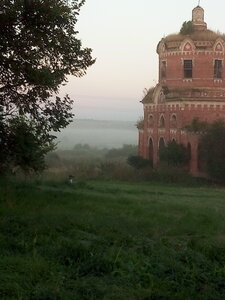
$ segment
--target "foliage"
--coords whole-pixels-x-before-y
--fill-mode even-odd
[[[225,298],[224,280],[225,246],[224,237],[225,217],[224,196],[225,192],[224,188],[186,188],[169,185],[155,184],[148,182],[139,184],[98,181],[88,181],[83,187],[69,186],[59,181],[45,182],[40,183],[11,181],[0,179],[0,244],[1,250],[0,271],[0,299],[72,299],[143,299],[201,299],[208,300]]]
[[[45,167],[45,154],[54,149],[54,143],[48,139],[37,130],[36,126],[32,122],[21,117],[18,117],[11,120],[10,124],[8,140],[9,150],[11,152],[9,156],[11,157],[10,164],[13,166],[20,167],[23,171],[28,172],[32,171],[37,172],[42,171]]]
[[[94,63],[94,61],[91,56],[91,49],[87,48],[83,48],[80,40],[76,38],[77,32],[75,28],[80,9],[84,1],[75,0],[71,1],[63,0],[48,0],[44,1],[40,0],[6,0],[0,2],[0,10],[1,14],[0,23],[0,107],[1,133],[9,135],[9,123],[17,117],[24,116],[32,125],[36,132],[40,132],[41,136],[45,136],[44,140],[50,143],[54,137],[49,131],[59,131],[71,122],[73,115],[71,111],[73,102],[67,94],[63,99],[57,95],[61,84],[65,83],[68,75],[81,76],[85,74],[87,67]],[[8,139],[3,136],[5,142]],[[4,145],[8,149],[10,145]]]
[[[127,157],[133,155],[135,155],[137,152],[137,146],[135,145],[124,144],[123,147],[119,148],[115,148],[108,150],[105,156],[106,158],[110,158],[110,159],[114,158]]]
[[[210,124],[206,122],[202,122],[195,118],[190,125],[185,127],[188,131],[196,133],[199,135],[198,158],[199,162],[199,166],[201,170],[207,172],[211,177],[215,179],[224,180],[225,176],[225,125],[224,121],[220,120],[214,122]]]
[[[201,134],[207,132],[208,128],[209,130],[209,125],[208,123],[204,121],[200,121],[198,118],[194,118],[191,123],[192,124],[190,124],[186,126],[185,127],[186,130],[190,132],[196,133],[200,133]]]
[[[137,121],[136,126],[139,130],[140,130],[144,128],[144,118],[141,118]]]
[[[225,180],[225,123],[222,121],[216,121],[209,126],[207,131],[200,137],[199,146],[200,144],[199,151],[199,159],[204,162],[205,162],[209,175],[213,178],[221,180]]]
[[[168,164],[167,162],[160,162],[157,167],[157,170],[154,175],[154,180],[155,182],[168,183],[179,184],[189,186],[198,186],[199,184],[199,180],[191,176],[191,174],[185,169],[183,165]],[[210,183],[208,182],[204,182],[208,184]],[[202,183],[203,185],[203,181],[202,179]]]
[[[170,165],[174,165],[176,166],[180,165],[185,165],[189,162],[190,158],[188,154],[188,150],[187,149],[184,145],[180,144],[173,140],[174,141],[169,142],[165,147],[161,149],[159,153],[160,161],[162,161],[166,162]]]
[[[193,33],[194,31],[194,27],[192,22],[190,21],[185,21],[182,25],[181,29],[180,30],[180,34],[184,35],[188,35]]]
[[[127,160],[127,163],[133,167],[137,169],[141,169],[144,168],[149,167],[153,164],[152,163],[150,160],[142,158],[142,157],[135,155],[131,156],[129,156]]]
[[[119,148],[107,149],[109,148],[99,148],[93,147],[87,144],[76,144],[73,149],[69,150],[58,150],[55,152],[48,154],[46,158],[46,162],[48,166],[46,173],[50,176],[57,176],[66,177],[70,174],[74,175],[76,179],[80,179],[101,178],[108,179],[127,180],[132,179],[136,177],[136,172],[131,167],[127,165],[126,161],[129,154],[137,152],[137,146],[128,144],[123,146]]]
[[[65,159],[69,159],[73,160],[85,158],[88,160],[89,158],[94,159],[125,159],[130,155],[137,153],[137,147],[136,145],[128,144],[124,144],[122,147],[118,148],[99,148],[91,146],[88,144],[77,144],[70,150],[58,150],[57,152],[59,156]]]

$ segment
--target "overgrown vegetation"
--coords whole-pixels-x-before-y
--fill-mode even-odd
[[[180,34],[184,35],[188,35],[193,33],[194,31],[194,27],[192,21],[185,21],[182,25],[181,29],[180,30]]]
[[[123,147],[115,149],[100,149],[92,147],[86,144],[78,144],[71,150],[57,151],[48,154],[47,159],[48,168],[43,175],[47,178],[57,178],[61,180],[65,180],[71,175],[77,180],[97,179],[116,180],[139,182],[147,180],[152,182],[167,183],[176,183],[191,186],[195,186],[199,184],[199,179],[194,178],[188,173],[187,168],[182,165],[168,165],[168,163],[161,162],[156,170],[152,168],[152,162],[137,155],[137,146],[131,145],[124,145]],[[129,155],[131,149],[135,155]]]
[[[181,166],[185,166],[189,163],[190,157],[188,150],[183,144],[179,144],[175,141],[174,140],[169,142],[168,143],[165,147],[160,150],[159,155],[160,161],[168,163],[168,165]]]
[[[76,144],[72,150],[58,150],[55,152],[48,154],[46,163],[47,161],[48,168],[45,173],[47,176],[65,178],[72,174],[76,179],[87,179],[94,178],[109,179],[126,180],[131,179],[135,177],[135,172],[132,167],[131,167],[126,163],[128,156],[137,154],[137,145],[126,145],[126,144],[119,148],[107,149],[109,148],[100,148],[92,147],[87,144]]]
[[[94,299],[128,300],[165,299],[189,299],[220,300],[225,298],[224,280],[225,246],[224,238],[225,216],[225,190],[213,188],[186,188],[147,183],[143,184],[106,182],[100,181],[76,182],[74,186],[59,182],[24,182],[6,181],[1,179],[0,186],[0,298],[5,300],[18,299],[38,300],[43,299],[55,300]]]
[[[141,169],[149,167],[152,167],[152,162],[150,160],[142,158],[142,157],[136,155],[134,156],[129,156],[127,160],[127,163],[133,167],[137,169]]]
[[[218,120],[210,124],[205,122],[202,122],[195,118],[192,123],[186,128],[190,131],[197,133],[199,137],[198,157],[200,166],[203,169],[201,170],[206,172],[213,178],[217,180],[224,181],[225,177],[225,124],[223,120]]]

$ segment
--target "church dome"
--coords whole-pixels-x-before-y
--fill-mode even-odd
[[[192,21],[184,22],[179,33],[166,36],[160,41],[157,47],[157,52],[159,55],[159,83],[170,88],[200,88],[204,87],[211,88],[217,87],[224,88],[225,84],[225,69],[224,65],[225,57],[225,35],[211,30],[207,29],[207,25],[204,21],[204,10],[199,5],[192,10]]]
[[[225,35],[211,30],[207,29],[207,25],[204,21],[204,10],[199,5],[193,9],[192,14],[192,21],[184,22],[179,33],[175,34],[171,34],[162,39],[159,43],[157,47],[157,53],[161,52],[162,47],[161,44],[164,43],[163,50],[174,51],[179,50],[181,45],[184,40],[188,39],[192,40],[193,44],[194,44],[196,49],[203,50],[208,50],[213,48],[215,42],[219,39],[225,42]]]

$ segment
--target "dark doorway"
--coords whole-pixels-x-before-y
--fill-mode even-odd
[[[151,137],[149,140],[149,159],[151,163],[152,166],[153,164],[153,141]]]
[[[165,146],[164,138],[161,137],[159,141],[159,152],[166,147]]]
[[[189,169],[190,171],[191,163],[191,145],[189,142],[187,145],[187,153],[188,159]]]

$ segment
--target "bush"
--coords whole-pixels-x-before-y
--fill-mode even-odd
[[[168,168],[168,164],[166,163],[161,162],[158,167],[157,172],[155,178],[156,181],[159,181],[165,183],[172,183],[185,184],[192,185],[195,183],[195,179],[183,168],[184,167],[171,165]]]
[[[25,117],[15,117],[8,122],[7,126],[1,126],[0,131],[1,135],[0,148],[0,170],[3,172],[8,169],[9,170],[14,170],[19,168],[26,173],[31,171],[38,172],[42,171],[45,167],[45,156],[49,151],[53,150],[55,146],[53,142],[54,137],[50,136],[46,137],[43,133],[42,129],[39,128],[35,122]]]
[[[187,165],[190,159],[187,148],[184,145],[176,143],[175,141],[170,141],[167,146],[160,150],[159,157],[160,155],[160,161],[166,162],[170,165],[178,166],[182,166]]]
[[[149,160],[143,158],[139,156],[129,156],[127,160],[127,163],[133,167],[137,169],[140,169],[152,166],[152,162]]]

